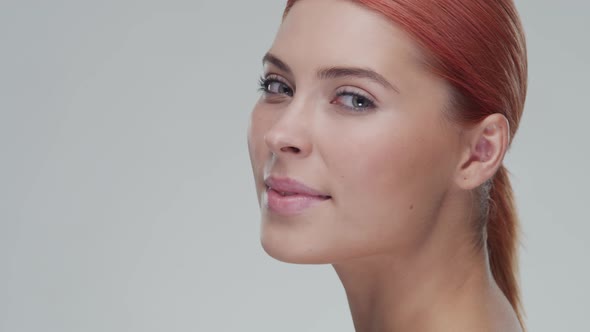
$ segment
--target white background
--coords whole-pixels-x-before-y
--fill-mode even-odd
[[[261,57],[270,45],[280,22],[284,1],[132,1],[0,0],[0,332],[40,331],[354,331],[345,293],[330,265],[288,265],[266,256],[259,243],[259,216],[246,143],[248,116],[257,97],[256,84],[261,71]],[[530,66],[530,86],[524,117],[505,163],[511,172],[524,233],[521,260],[522,289],[530,331],[589,331],[590,295],[588,189],[590,185],[589,110],[588,103],[590,4],[581,0],[521,0],[517,2],[527,34]]]

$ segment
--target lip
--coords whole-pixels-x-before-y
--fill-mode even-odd
[[[331,199],[331,196],[309,187],[295,180],[288,178],[283,178],[269,177],[264,181],[266,185],[266,204],[270,211],[283,216],[293,216],[301,213],[311,207]],[[287,192],[291,194],[284,196],[279,192]]]
[[[269,187],[279,192],[284,192],[308,196],[324,198],[328,198],[331,196],[326,193],[323,193],[319,191],[309,187],[302,183],[291,178],[285,177],[281,178],[270,176],[264,181],[267,187]]]

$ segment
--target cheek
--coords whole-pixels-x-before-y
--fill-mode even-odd
[[[424,222],[430,219],[445,189],[448,177],[444,164],[449,164],[448,159],[443,152],[445,143],[441,138],[441,130],[435,124],[408,118],[408,121],[377,122],[362,131],[347,131],[349,137],[343,138],[348,143],[344,149],[335,142],[325,148],[331,162],[329,168],[334,177],[337,198],[336,203],[340,221],[351,234],[369,239],[378,245],[379,239],[383,239],[382,244],[399,242],[392,238],[415,238],[419,232],[423,231]]]
[[[404,126],[400,124],[396,126],[375,126],[370,136],[360,135],[344,139],[348,143],[345,148],[327,147],[332,153],[334,161],[330,167],[341,178],[342,189],[346,192],[357,193],[370,196],[379,195],[390,197],[395,194],[399,196],[404,194],[411,195],[416,187],[428,188],[432,185],[431,181],[441,177],[438,166],[445,155],[438,152],[442,149],[441,143],[434,130],[430,130],[425,126],[421,126],[419,130],[410,125]]]

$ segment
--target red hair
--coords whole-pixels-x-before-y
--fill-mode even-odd
[[[524,32],[513,0],[353,0],[387,17],[413,36],[426,52],[431,70],[448,81],[454,89],[452,108],[448,110],[451,118],[463,124],[474,124],[495,113],[500,113],[509,120],[510,144],[516,132],[524,106],[527,88],[527,54]],[[502,164],[496,174],[482,188],[482,237],[487,245],[491,270],[496,282],[511,304],[517,315],[521,325],[524,330],[523,313],[517,278],[518,221],[508,171]],[[284,17],[297,0],[288,0],[284,13]]]

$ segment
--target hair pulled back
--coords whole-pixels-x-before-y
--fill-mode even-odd
[[[449,109],[451,119],[467,125],[477,123],[493,113],[500,113],[508,119],[511,144],[516,132],[523,111],[527,88],[527,54],[524,32],[513,0],[351,0],[383,15],[412,35],[426,52],[431,70],[449,82],[453,88],[454,93],[452,105]],[[517,278],[518,220],[508,171],[503,164],[493,177],[480,188],[482,218],[481,233],[488,250],[490,267],[496,282],[511,304],[524,330],[523,314]],[[287,16],[288,10],[299,0],[288,0],[283,16]]]

